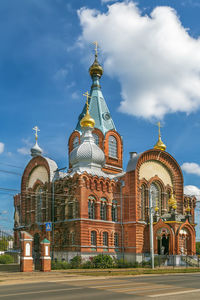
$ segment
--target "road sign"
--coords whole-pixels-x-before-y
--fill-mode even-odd
[[[47,222],[46,224],[45,222],[46,230],[47,231],[52,231],[52,223],[51,222]]]

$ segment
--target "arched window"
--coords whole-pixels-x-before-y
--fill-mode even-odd
[[[74,245],[75,243],[75,232],[73,230],[71,233],[71,245]]]
[[[95,219],[95,200],[94,202],[95,198],[91,196],[89,197],[88,206],[88,218],[91,219]]]
[[[161,190],[160,185],[154,182],[153,182],[150,187],[150,191],[152,199],[152,206],[155,208],[156,207],[160,208],[159,209],[158,213],[161,214],[161,208],[162,210],[161,204],[162,206],[161,199]]]
[[[103,232],[103,246],[109,247],[108,246],[108,233],[107,232]]]
[[[115,247],[119,247],[119,234],[118,233],[114,233],[114,245]]]
[[[73,201],[69,201],[71,202],[68,202],[68,218],[71,219],[74,217],[74,205]]]
[[[117,202],[115,201],[113,201],[112,206],[112,211],[111,209],[112,215],[112,221],[115,222],[118,220],[117,211]]]
[[[96,231],[91,231],[91,244],[92,246],[96,246],[97,244],[97,240]]]
[[[41,187],[39,187],[36,192],[36,221],[38,222],[42,222],[42,199],[43,191]]]
[[[170,209],[169,208],[168,201],[169,200],[171,195],[171,191],[169,190],[167,190],[166,201],[166,208]]]
[[[93,133],[94,141],[95,139],[95,144],[99,146],[99,136],[97,134]]]
[[[77,135],[73,140],[73,149],[77,147],[79,144],[79,139]]]
[[[101,191],[104,191],[103,184],[102,180],[100,183],[100,187]]]
[[[109,157],[117,158],[117,141],[115,137],[111,135],[110,137],[109,135]]]
[[[101,198],[100,212],[101,220],[106,220],[107,218],[107,214],[106,209],[107,211],[106,199],[105,198]]]
[[[109,183],[107,181],[106,186],[106,191],[109,192]]]
[[[98,189],[97,182],[98,181],[94,180],[94,189],[97,190]]]
[[[146,203],[145,199],[146,200],[145,198],[146,194],[146,190],[145,185],[142,185],[141,188],[141,214],[140,214],[141,216],[141,220],[145,220],[145,201]]]
[[[26,243],[25,254],[26,256],[30,256],[30,252],[31,246],[30,248],[30,243]]]

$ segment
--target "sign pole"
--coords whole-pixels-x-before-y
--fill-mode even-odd
[[[151,260],[151,264],[153,270],[154,268],[154,251],[153,234],[153,215],[152,198],[152,192],[150,187],[149,192],[149,204],[150,220],[150,248]]]

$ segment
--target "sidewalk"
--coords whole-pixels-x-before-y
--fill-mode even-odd
[[[24,284],[42,282],[76,281],[81,280],[95,280],[112,278],[121,276],[122,277],[127,276],[125,277],[133,276],[137,277],[138,276],[160,276],[174,274],[183,274],[188,273],[186,274],[200,273],[200,269],[186,269],[187,273],[181,268],[169,268],[163,272],[161,267],[160,269],[154,270],[149,269],[145,270],[139,269],[92,269],[86,270],[88,269],[77,269],[57,270],[53,270],[50,272],[39,272],[41,271],[27,272],[0,271],[0,286],[5,285]],[[168,272],[171,270],[172,272]]]
[[[54,271],[48,272],[43,272],[37,271],[24,273],[20,272],[0,272],[0,286],[3,285],[23,284],[27,283],[48,282],[64,281],[85,280],[96,280],[96,277],[92,276],[88,276],[73,274],[70,272],[65,271],[67,270],[59,271],[61,270],[57,271],[58,270]],[[100,276],[97,278],[105,278],[105,276]]]

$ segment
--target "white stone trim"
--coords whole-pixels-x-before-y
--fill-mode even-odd
[[[33,260],[33,258],[31,257],[20,257],[21,260]]]
[[[124,169],[117,167],[115,167],[111,166],[113,165],[105,164],[104,167],[108,167],[113,169],[117,169],[121,171]],[[112,157],[111,156],[111,158],[112,158]],[[117,159],[118,161],[118,158]]]
[[[44,257],[40,257],[40,259],[49,260],[51,260],[51,257],[49,256],[42,256]]]
[[[66,219],[62,221],[56,221],[55,224],[64,223],[62,222],[67,222],[82,221],[90,221],[109,223],[116,224],[120,224],[120,222],[118,221],[114,222],[116,221],[112,221],[97,219],[81,218],[77,218],[73,219]]]
[[[20,241],[33,241],[33,239],[20,239]]]

